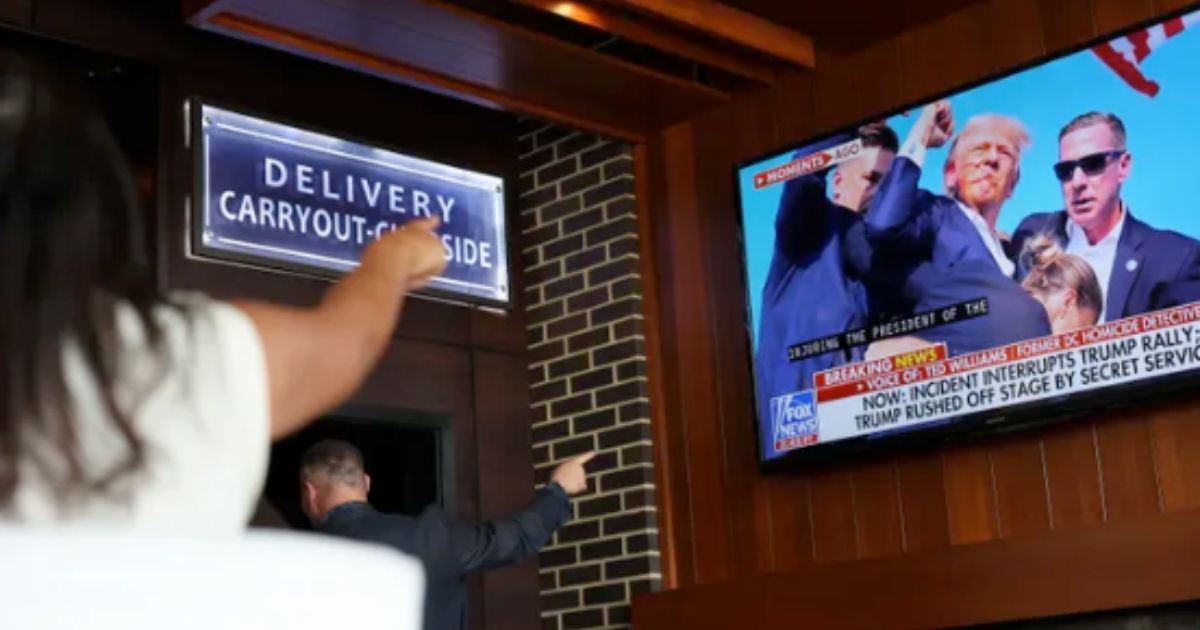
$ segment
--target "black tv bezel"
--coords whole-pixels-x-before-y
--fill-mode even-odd
[[[503,205],[501,214],[504,224],[500,232],[504,239],[505,269],[507,280],[507,298],[503,299],[465,294],[430,285],[411,292],[415,296],[471,308],[488,308],[508,312],[515,308],[514,265],[512,246],[512,189],[509,177],[495,172],[431,156],[426,152],[402,148],[391,143],[369,140],[358,135],[338,132],[324,126],[300,122],[291,117],[268,114],[256,108],[242,106],[199,94],[186,97],[188,134],[192,192],[185,222],[187,229],[185,256],[204,263],[242,266],[264,272],[294,276],[333,284],[348,275],[350,271],[337,271],[321,266],[280,260],[250,253],[229,251],[205,245],[202,238],[205,197],[205,167],[203,121],[203,108],[208,107],[349,142],[496,178],[501,180]]]
[[[1097,37],[1056,53],[1047,54],[1012,67],[899,106],[805,138],[798,142],[790,142],[736,163],[732,171],[737,223],[737,244],[744,284],[743,309],[744,335],[754,422],[756,456],[760,472],[771,473],[850,463],[905,451],[930,450],[1083,419],[1083,415],[1101,410],[1111,411],[1132,406],[1166,395],[1176,396],[1192,383],[1200,368],[1118,385],[974,413],[947,422],[913,426],[894,432],[885,432],[802,447],[770,459],[764,456],[763,441],[764,419],[759,417],[757,378],[754,356],[754,326],[740,174],[743,169],[843,133],[851,133],[867,121],[886,119],[943,98],[949,98],[1088,50],[1098,45],[1200,10],[1200,0]]]

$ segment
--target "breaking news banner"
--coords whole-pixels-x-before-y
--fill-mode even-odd
[[[813,414],[817,419],[810,433],[805,434],[810,443],[856,437],[888,429],[913,426],[959,416],[1176,373],[1200,367],[1200,302],[1060,334],[1044,337],[979,352],[946,358],[943,350],[920,350],[880,360],[855,364],[817,373]]]
[[[986,297],[920,313],[907,317],[845,332],[840,334],[796,344],[788,348],[789,361],[797,361],[823,353],[843,351],[848,348],[867,345],[875,341],[912,334],[938,326],[988,315],[988,305]]]

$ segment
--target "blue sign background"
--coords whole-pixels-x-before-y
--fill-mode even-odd
[[[363,250],[380,235],[412,219],[432,215],[442,219],[438,232],[448,256],[447,269],[429,287],[446,293],[493,302],[509,301],[503,182],[501,178],[420,159],[203,105],[201,112],[201,157],[202,197],[199,215],[199,250],[218,257],[223,253],[291,268],[346,272],[356,267]]]

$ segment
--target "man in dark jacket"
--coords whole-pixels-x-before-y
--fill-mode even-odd
[[[1031,214],[1020,222],[1010,248],[1019,257],[1026,241],[1038,235],[1048,235],[1068,253],[1077,254],[1090,264],[1099,281],[1106,302],[1100,321],[1112,321],[1160,309],[1200,300],[1200,241],[1176,232],[1154,228],[1133,216],[1122,197],[1122,187],[1132,171],[1132,156],[1127,148],[1126,129],[1122,120],[1113,113],[1089,112],[1072,119],[1059,133],[1059,162],[1054,165],[1054,173],[1060,182],[1065,209],[1051,213]],[[1018,279],[1030,271],[1027,264],[1018,264]]]
[[[354,446],[339,440],[325,440],[310,447],[303,456],[301,465],[302,507],[319,532],[367,542],[382,543],[415,557],[422,562],[427,577],[423,617],[425,630],[458,630],[466,627],[466,575],[479,571],[514,564],[537,553],[549,540],[555,530],[570,517],[570,497],[587,489],[585,465],[594,455],[589,453],[567,460],[553,472],[550,483],[537,491],[532,505],[508,518],[482,523],[459,522],[435,507],[431,507],[415,518],[376,512],[367,500],[371,479],[365,474],[362,455]]]

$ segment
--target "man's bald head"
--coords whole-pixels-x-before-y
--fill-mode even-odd
[[[315,522],[319,521],[329,510],[343,503],[355,501],[365,501],[369,490],[370,480],[365,473],[363,456],[359,450],[347,441],[329,439],[317,442],[307,449],[301,459],[302,504],[306,515]]]

